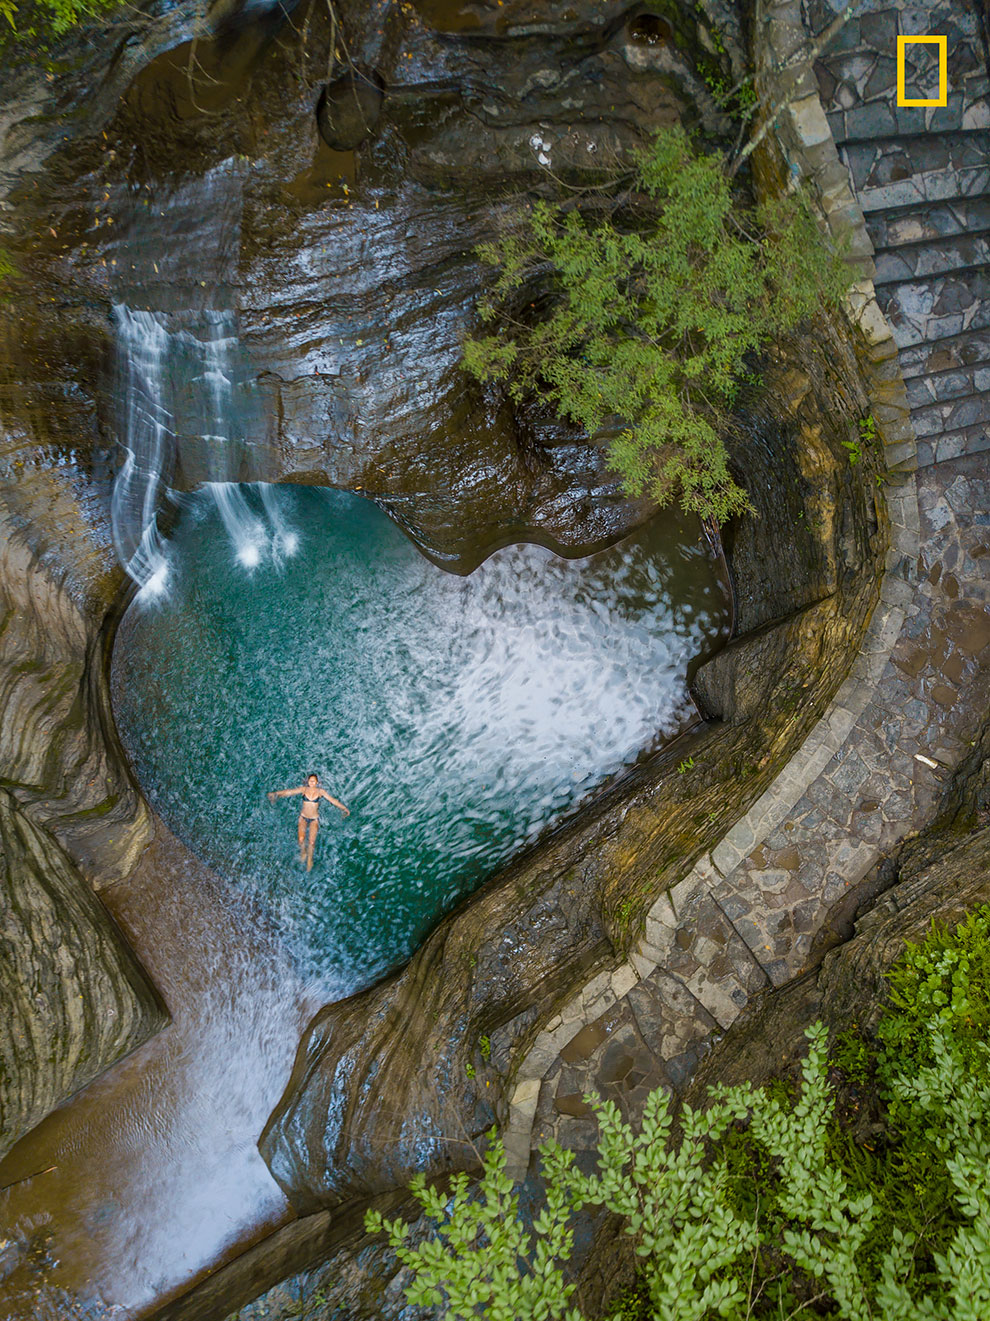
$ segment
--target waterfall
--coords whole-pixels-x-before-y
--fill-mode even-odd
[[[254,477],[248,434],[257,427],[246,374],[240,370],[235,313],[213,310],[201,314],[197,328],[170,329],[164,314],[115,306],[119,356],[120,439],[126,456],[115,482],[111,505],[111,520],[116,554],[130,576],[148,593],[162,593],[168,581],[168,561],[156,521],[177,462],[182,462],[187,480],[191,472],[211,494],[226,529],[236,558],[245,569],[255,567],[267,553],[279,557],[295,554],[299,538],[285,522],[269,487],[261,486],[262,516],[253,511],[237,478]]]
[[[201,386],[200,394],[206,405],[204,424],[211,429],[202,436],[209,444],[207,460],[208,487],[213,497],[239,562],[250,569],[259,563],[270,541],[269,534],[264,525],[251,510],[239,485],[231,479],[243,446],[244,414],[245,382],[237,378],[235,365],[237,342],[232,313],[215,312],[207,314],[206,338],[199,342],[202,366],[201,374],[192,381]]]
[[[115,307],[119,345],[119,395],[122,411],[122,432],[126,458],[115,481],[111,501],[111,521],[113,540],[118,559],[133,579],[141,585],[161,589],[167,576],[167,566],[160,542],[156,519],[165,464],[171,459],[173,435],[170,429],[170,415],[164,395],[164,372],[169,336],[164,326],[149,311]]]
[[[274,487],[269,484],[262,484],[260,488],[262,502],[273,534],[272,545],[275,554],[290,557],[296,553],[299,543],[298,533],[287,524],[281,511],[280,502],[276,499]]]

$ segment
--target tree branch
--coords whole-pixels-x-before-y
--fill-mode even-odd
[[[735,159],[729,170],[729,178],[734,177],[743,163],[759,145],[793,99],[795,90],[805,72],[834,39],[845,24],[859,0],[849,0],[845,7],[817,37],[806,42],[787,62],[781,71],[784,89],[776,101],[771,103],[767,117],[758,130]]]

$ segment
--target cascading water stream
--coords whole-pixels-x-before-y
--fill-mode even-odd
[[[233,311],[213,310],[203,313],[196,334],[189,328],[171,330],[163,313],[117,305],[115,309],[118,336],[121,442],[127,455],[115,482],[111,508],[114,545],[121,564],[146,593],[159,596],[169,583],[169,561],[156,522],[163,499],[181,500],[168,486],[178,460],[198,475],[214,501],[237,560],[246,568],[256,567],[267,553],[279,558],[294,554],[299,540],[269,496],[263,495],[263,516],[248,504],[239,480],[255,477],[248,440],[253,415],[247,378],[238,369],[238,341]]]
[[[111,501],[111,524],[115,550],[120,562],[139,585],[157,593],[165,587],[167,567],[157,527],[157,515],[166,463],[172,458],[174,437],[170,428],[171,416],[165,397],[165,372],[169,335],[163,324],[150,311],[119,306],[114,307],[119,346],[119,397],[122,402],[122,442],[127,456],[115,481]]]
[[[236,380],[234,365],[238,340],[231,324],[232,314],[214,313],[207,320],[208,339],[201,341],[202,373],[192,381],[193,388],[200,387],[208,405],[208,416],[213,428],[202,438],[209,443],[208,462],[210,481],[208,485],[237,558],[243,566],[251,568],[259,564],[272,538],[264,524],[250,508],[238,483],[231,479],[235,476],[234,459],[242,451],[243,439],[234,434],[236,418],[242,413],[237,396],[243,394],[243,385]]]

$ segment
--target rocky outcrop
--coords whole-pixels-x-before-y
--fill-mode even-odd
[[[2,865],[0,884],[0,964],[3,970],[3,1011],[0,1032],[0,1154],[48,1112],[163,1026],[169,1016],[93,888],[117,882],[130,871],[149,837],[149,817],[118,752],[107,700],[101,620],[107,601],[99,585],[118,581],[99,566],[100,556],[80,538],[81,555],[67,565],[64,539],[82,523],[79,507],[57,482],[30,471],[0,501],[0,746]],[[22,534],[19,522],[31,518],[29,532]]]
[[[781,386],[792,363],[771,370],[764,413],[746,450],[749,486],[761,517],[794,530],[759,544],[746,533],[736,540],[735,567],[748,627],[771,639],[774,662],[760,671],[758,695],[745,697],[759,717],[746,720],[739,709],[631,777],[441,923],[401,974],[364,995],[320,1011],[304,1041],[285,1095],[261,1141],[262,1153],[297,1209],[307,1212],[404,1186],[417,1170],[438,1174],[473,1163],[470,1144],[496,1117],[504,1121],[514,1073],[541,1023],[596,973],[615,965],[646,906],[685,871],[708,839],[719,839],[726,816],[758,797],[789,748],[796,747],[840,679],[875,599],[875,556],[883,552],[869,482],[841,456],[847,423],[830,405],[838,390],[856,399],[856,362],[849,349],[823,324],[818,335],[830,351],[813,354],[806,340],[791,350],[809,364],[799,402]],[[777,545],[782,556],[777,590],[756,591],[750,576],[775,577],[767,561]],[[742,948],[753,972],[749,992],[766,983],[765,976]],[[733,683],[725,674],[707,690],[726,696]],[[493,1043],[490,1063],[478,1051],[482,1036]]]
[[[102,628],[100,591],[119,584],[119,574],[108,572],[82,534],[80,511],[58,484],[28,475],[23,484],[0,501],[0,569],[0,608],[4,616],[0,636],[0,775],[29,818],[54,834],[94,884],[105,887],[129,873],[150,837],[148,810],[131,781],[116,743],[104,673],[105,638]],[[33,510],[34,520],[25,534],[16,526],[14,510],[25,522]],[[67,555],[65,538],[78,536],[76,555]]]
[[[641,6],[494,4],[470,7],[478,24],[452,32],[442,4],[414,5],[340,6],[352,61],[381,80],[384,96],[355,154],[335,153],[320,138],[317,111],[331,58],[325,15],[297,10],[293,27],[264,22],[164,52],[157,45],[114,114],[52,149],[44,172],[21,181],[13,196],[11,251],[38,298],[15,307],[6,347],[8,462],[31,470],[16,505],[31,563],[45,563],[85,619],[71,682],[80,699],[24,744],[26,765],[43,742],[75,747],[63,734],[77,714],[119,766],[104,712],[98,651],[121,580],[106,558],[109,482],[118,464],[110,384],[113,301],[151,308],[186,328],[208,307],[238,308],[245,351],[255,370],[263,440],[247,447],[230,474],[359,487],[378,497],[429,555],[464,570],[497,542],[524,537],[585,547],[619,536],[649,511],[619,495],[597,447],[533,408],[519,410],[464,377],[457,358],[484,274],[472,253],[522,196],[608,178],[616,156],[653,126],[681,117],[721,127],[705,86],[704,21],[673,3],[664,22],[642,22]],[[750,638],[699,680],[712,724],[663,759],[645,766],[446,919],[400,976],[316,1017],[261,1146],[296,1208],[317,1211],[405,1185],[413,1172],[440,1173],[472,1162],[468,1139],[507,1113],[514,1075],[540,1027],[597,975],[603,998],[625,984],[621,962],[646,908],[758,798],[818,718],[844,675],[874,604],[886,533],[871,456],[854,468],[843,449],[869,404],[845,328],[822,322],[767,363],[768,391],[741,422],[734,457],[759,513],[732,536],[740,632]],[[189,485],[212,470],[202,438],[181,434],[173,480]],[[31,810],[47,811],[52,775],[73,762],[66,750],[24,791]],[[746,994],[767,979],[743,949],[738,986],[726,972],[724,994]],[[117,810],[139,838],[141,813],[123,778]],[[117,827],[90,838],[129,857]],[[79,531],[65,550],[51,536],[58,518]],[[47,710],[44,699],[21,688],[25,710]],[[92,851],[94,880],[116,862]],[[43,646],[36,629],[22,647]]]
[[[167,1013],[109,916],[67,855],[49,834],[31,822],[9,792],[0,789],[0,966],[3,970],[3,1013],[0,1017],[0,1155],[52,1109],[166,1024]]]

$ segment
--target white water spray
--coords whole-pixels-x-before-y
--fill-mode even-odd
[[[184,436],[194,437],[205,488],[210,492],[225,527],[237,562],[250,570],[270,554],[278,558],[295,554],[299,537],[287,524],[265,486],[260,489],[265,516],[255,514],[236,478],[242,475],[246,432],[250,427],[244,402],[246,392],[236,370],[238,342],[233,311],[207,311],[198,335],[187,329],[170,331],[159,313],[115,307],[120,357],[121,442],[127,454],[114,486],[111,511],[114,542],[119,560],[147,596],[160,596],[167,591],[169,576],[168,558],[157,527],[157,515]]]
[[[273,552],[278,557],[292,558],[297,552],[299,547],[299,537],[297,532],[287,524],[282,512],[282,506],[276,495],[274,486],[263,483],[260,487],[261,499],[273,534],[272,541]]]
[[[168,570],[156,522],[165,465],[172,458],[174,437],[171,428],[171,416],[165,396],[165,371],[169,334],[151,312],[115,307],[120,350],[120,396],[122,403],[122,442],[127,456],[115,481],[111,501],[111,528],[118,560],[141,587],[155,579],[164,588]]]
[[[236,461],[243,447],[236,426],[243,409],[238,407],[235,361],[238,342],[233,312],[212,312],[207,314],[207,337],[201,342],[202,372],[195,382],[201,389],[212,423],[211,434],[205,437],[210,443],[210,482],[206,485],[213,497],[234,551],[236,560],[246,568],[256,567],[270,548],[271,533],[251,510],[239,485],[234,481]]]

